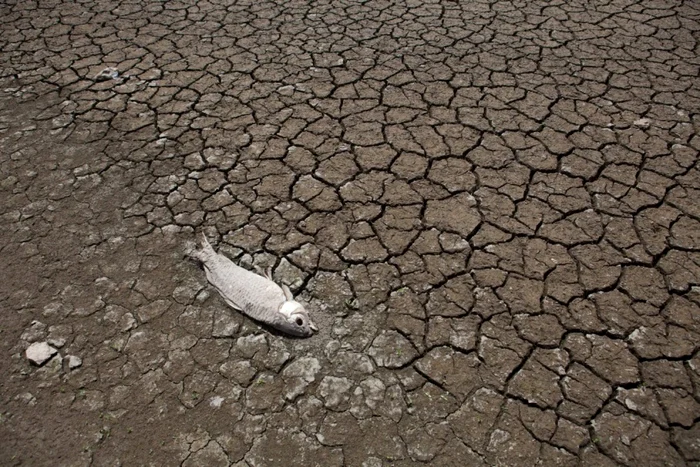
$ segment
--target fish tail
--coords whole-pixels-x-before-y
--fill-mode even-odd
[[[199,248],[196,248],[192,245],[189,246],[186,252],[188,256],[197,260],[201,262],[205,262],[212,257],[216,255],[215,251],[211,245],[208,241],[204,233],[201,234],[201,239],[199,243]]]

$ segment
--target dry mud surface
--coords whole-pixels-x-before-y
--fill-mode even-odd
[[[695,1],[465,1],[3,0],[0,10],[0,461],[3,466],[415,466],[682,466],[700,463],[700,78],[700,5]],[[184,244],[202,231],[230,257],[250,268],[273,266],[276,280],[289,284],[308,303],[321,332],[308,340],[286,338],[230,310],[206,282],[201,268],[184,257]]]

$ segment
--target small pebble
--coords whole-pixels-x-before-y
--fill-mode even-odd
[[[117,69],[111,67],[107,67],[100,72],[94,77],[95,81],[106,81],[112,79],[117,79],[119,75]]]
[[[68,355],[70,356],[67,356],[68,362],[68,366],[70,370],[80,367],[82,364],[82,360],[80,357],[72,355]]]
[[[58,352],[56,348],[50,346],[47,342],[36,342],[31,345],[27,348],[25,352],[26,358],[36,365],[40,366],[50,359],[54,355]]]
[[[225,399],[223,397],[219,396],[215,396],[211,398],[209,402],[211,407],[214,408],[220,408]]]
[[[59,348],[64,346],[66,342],[66,338],[50,338],[49,340],[48,338],[48,343],[53,346]]]
[[[638,127],[645,128],[649,127],[651,122],[650,121],[650,120],[646,118],[642,118],[633,122],[634,125]]]

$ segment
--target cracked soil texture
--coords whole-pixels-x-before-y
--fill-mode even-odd
[[[518,0],[398,1],[103,0],[3,0],[0,13],[0,464],[10,466],[415,466],[679,466],[700,464],[700,4],[693,0],[522,1]],[[249,268],[273,267],[276,280],[289,285],[307,304],[321,332],[309,339],[290,339],[233,312],[207,283],[200,267],[184,257],[185,244],[202,231],[229,257]]]

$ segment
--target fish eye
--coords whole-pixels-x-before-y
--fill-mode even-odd
[[[302,318],[296,318],[296,321],[295,321],[298,326],[302,326],[304,322]]]

